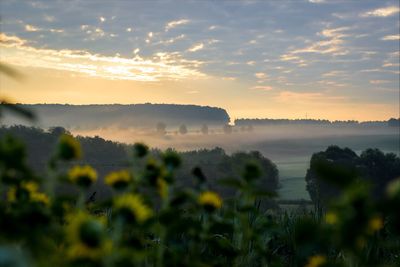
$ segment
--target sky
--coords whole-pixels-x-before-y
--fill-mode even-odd
[[[22,73],[23,78],[18,80],[0,75],[0,95],[19,103],[113,104],[162,103],[193,104],[225,108],[232,118],[315,118],[335,120],[382,120],[400,116],[399,68],[400,16],[399,1],[360,0],[224,1],[209,0],[185,1],[106,1],[102,0],[40,1],[1,0],[0,5],[0,61]]]

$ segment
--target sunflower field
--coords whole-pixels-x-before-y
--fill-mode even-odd
[[[82,154],[79,142],[73,136],[64,134],[60,138],[45,173],[39,175],[32,171],[26,163],[26,151],[24,145],[12,136],[1,138],[0,144],[0,266],[200,266],[304,266],[308,267],[329,266],[400,266],[400,179],[392,181],[387,188],[385,197],[377,199],[371,197],[369,185],[354,177],[342,185],[342,193],[324,210],[316,212],[289,213],[278,209],[268,209],[260,205],[262,199],[274,200],[275,195],[259,186],[260,168],[250,161],[244,168],[240,179],[224,179],[219,182],[235,191],[232,197],[224,197],[210,188],[201,169],[195,168],[189,175],[193,177],[193,187],[176,186],[174,176],[181,163],[181,158],[174,151],[166,151],[156,158],[150,154],[146,145],[136,143],[131,161],[140,162],[143,167],[139,169],[132,167],[109,173],[103,182],[113,190],[113,197],[98,203],[93,196],[88,197],[88,189],[99,177],[93,166],[75,164]],[[60,186],[67,186],[73,189],[71,193],[65,194],[56,189]]]

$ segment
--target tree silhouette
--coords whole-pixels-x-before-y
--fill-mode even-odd
[[[325,151],[313,154],[310,163],[310,167],[307,171],[305,179],[307,184],[306,188],[310,195],[312,201],[318,206],[326,206],[329,200],[339,195],[343,186],[353,183],[359,178],[371,182],[371,188],[374,197],[379,198],[383,197],[385,193],[385,189],[389,182],[400,176],[400,158],[392,153],[385,154],[378,149],[368,149],[363,151],[359,157],[355,152],[348,148],[341,148],[337,146],[330,146]]]
[[[165,135],[166,133],[166,124],[162,122],[158,122],[160,123],[157,123],[156,128],[157,134],[161,135]]]
[[[188,134],[187,133],[188,131],[186,126],[187,125],[184,124],[180,125],[179,129],[179,133],[182,135]]]
[[[207,125],[205,124],[203,124],[201,128],[201,132],[202,134],[207,135],[209,130]]]

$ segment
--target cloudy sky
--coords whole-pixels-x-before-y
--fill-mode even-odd
[[[17,102],[30,103],[68,103],[77,104],[100,103],[171,103],[208,105],[226,108],[233,119],[242,117],[299,118],[378,120],[399,116],[399,0],[356,1],[346,0],[238,1],[98,1],[82,0],[60,1],[25,1],[1,0],[0,5],[1,24],[0,33],[0,61],[18,69],[25,77],[18,81],[0,76],[0,93]]]

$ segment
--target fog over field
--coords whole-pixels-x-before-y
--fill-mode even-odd
[[[170,147],[180,151],[187,151],[208,148],[220,147],[229,153],[240,151],[246,151],[257,150],[277,164],[280,174],[281,187],[280,194],[281,199],[310,199],[305,187],[306,183],[304,179],[312,153],[325,150],[330,145],[336,145],[350,148],[358,153],[368,148],[378,148],[385,152],[390,152],[400,155],[399,127],[342,126],[320,125],[279,125],[272,126],[254,127],[251,132],[245,131],[239,127],[233,127],[231,134],[223,133],[222,128],[209,128],[209,134],[201,134],[198,128],[188,128],[188,134],[179,134],[178,129],[170,129],[165,136],[156,135],[154,130],[146,133],[133,130],[110,128],[87,131],[77,130],[72,131],[73,135],[95,136],[97,135],[106,139],[126,143],[144,142],[154,147],[165,149]]]

